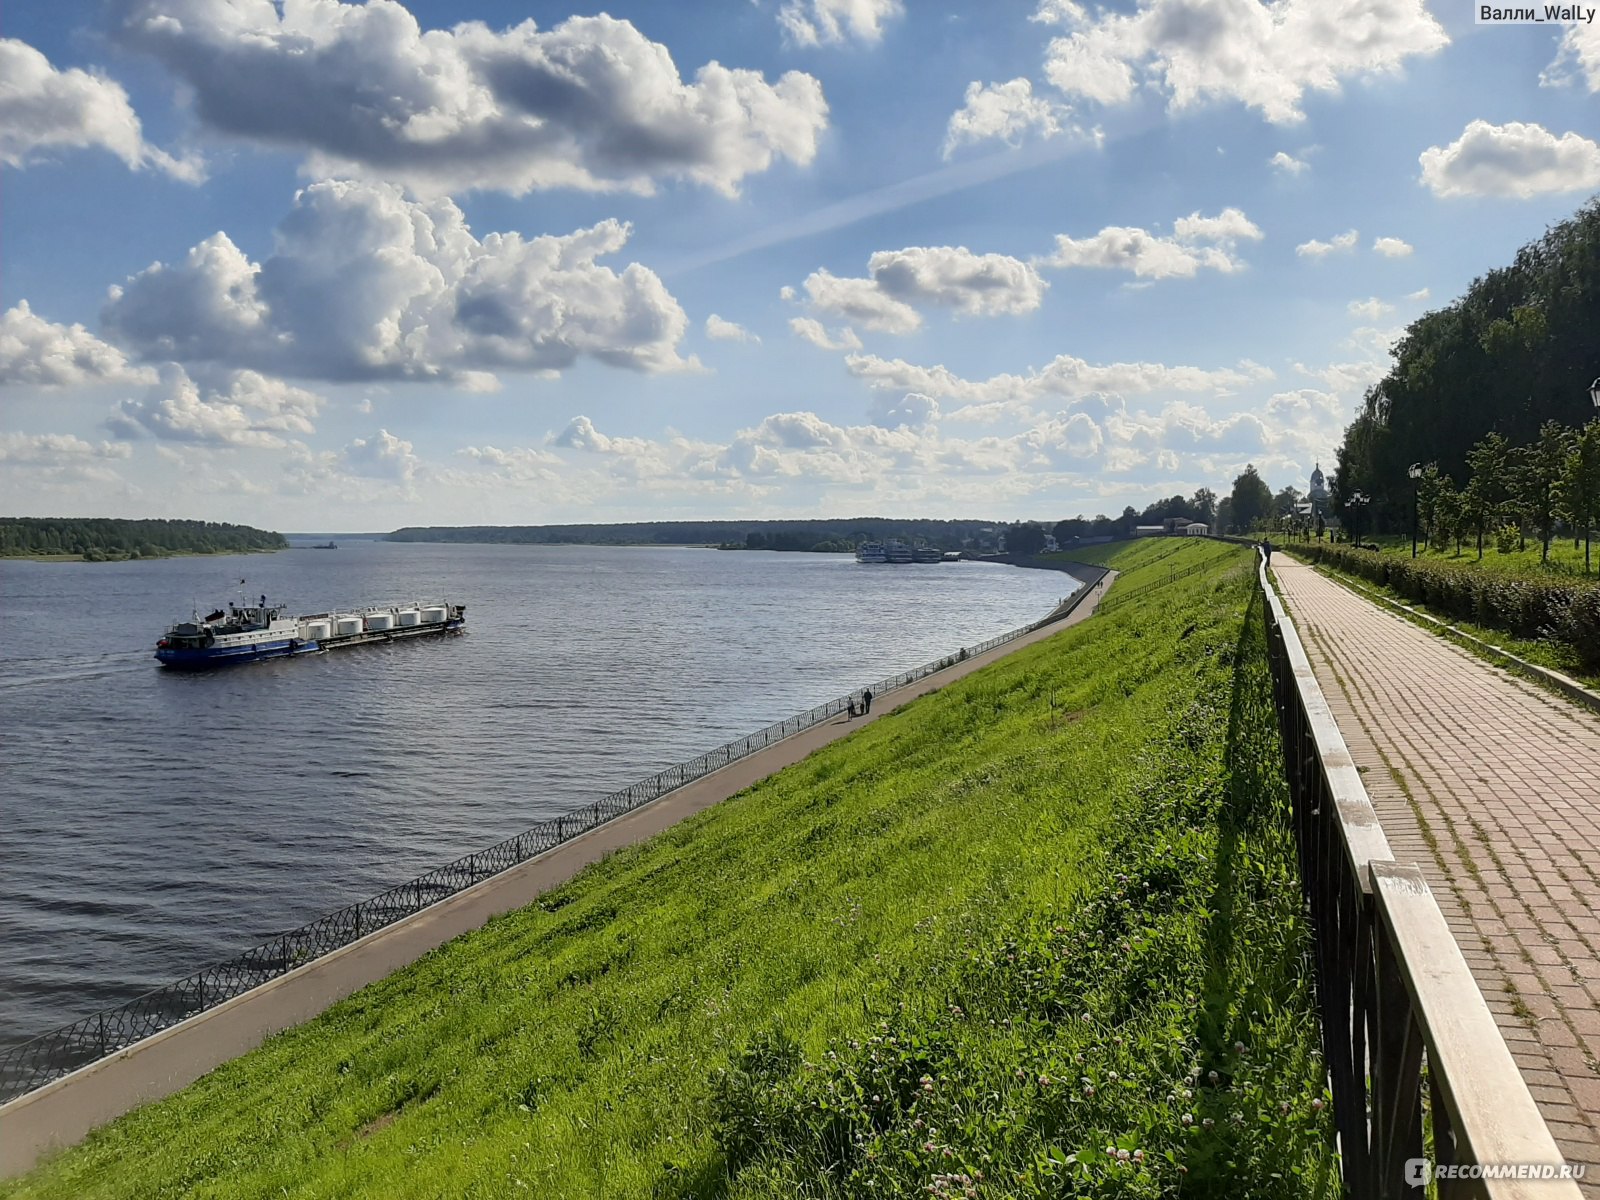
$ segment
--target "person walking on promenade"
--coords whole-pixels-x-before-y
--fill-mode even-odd
[[[870,714],[871,703],[873,698],[870,689],[865,689],[862,694],[862,704],[861,709],[862,715]]]
[[[852,693],[847,699],[847,712],[848,718],[853,719],[857,714],[857,708],[855,698]]]
[[[1273,546],[1269,538],[1262,540],[1261,548],[1264,558],[1265,565],[1269,568],[1273,550]]]

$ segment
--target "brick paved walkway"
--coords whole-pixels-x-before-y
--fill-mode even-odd
[[[1274,573],[1330,705],[1360,771],[1397,860],[1421,866],[1555,1138],[1570,1161],[1588,1165],[1584,1196],[1600,1198],[1600,715],[1552,697],[1286,557],[1274,555]]]

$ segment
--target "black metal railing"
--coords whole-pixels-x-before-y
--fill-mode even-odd
[[[546,820],[502,842],[446,864],[370,898],[345,907],[121,1005],[91,1015],[0,1052],[0,1103],[23,1095],[59,1077],[108,1056],[411,915],[760,750],[847,711],[849,697],[840,697],[709,751],[576,810]],[[1046,618],[869,685],[875,697],[887,694],[1065,618],[1093,591],[1097,581],[1089,581]]]
[[[1097,607],[1097,616],[1113,612],[1133,601],[1184,578],[1190,577],[1203,571],[1216,569],[1219,564],[1215,561],[1206,561],[1167,574],[1159,579],[1147,582],[1126,590],[1120,589]]]
[[[1397,864],[1297,634],[1258,556],[1258,573],[1302,882],[1314,932],[1313,966],[1346,1196],[1386,1200],[1420,1195],[1421,1173],[1436,1165],[1451,1169],[1527,1164],[1559,1172],[1562,1158],[1419,868]],[[1440,1182],[1438,1196],[1525,1197],[1527,1180],[1468,1178]],[[1575,1182],[1538,1182],[1539,1198],[1579,1200]],[[1431,1126],[1432,1161],[1424,1160],[1425,1125]]]

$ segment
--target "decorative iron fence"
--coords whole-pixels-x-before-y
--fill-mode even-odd
[[[0,1052],[0,1103],[14,1098],[142,1040],[403,919],[749,755],[846,711],[850,697],[840,697],[709,751],[576,810],[551,818],[488,848],[453,861],[370,898],[345,907],[121,1005],[91,1015]],[[1094,589],[1098,579],[1088,581],[1056,610],[1041,620],[870,685],[875,696],[882,696],[1067,617]]]
[[[1258,557],[1258,574],[1303,886],[1314,930],[1313,962],[1346,1195],[1381,1200],[1435,1194],[1421,1191],[1425,1116],[1431,1125],[1432,1163],[1453,1170],[1522,1164],[1559,1173],[1562,1158],[1419,868],[1397,864],[1300,641]],[[1478,1196],[1499,1200],[1535,1194],[1545,1200],[1580,1200],[1577,1184],[1551,1176],[1526,1178],[1471,1178],[1471,1170],[1439,1184],[1439,1197]]]

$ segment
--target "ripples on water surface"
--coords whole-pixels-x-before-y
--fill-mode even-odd
[[[1074,584],[1060,574],[973,563],[865,568],[842,556],[685,549],[437,545],[347,541],[336,551],[104,564],[0,563],[0,722],[6,783],[0,794],[0,947],[0,1045],[21,1040],[159,985],[239,949],[833,696],[1039,618]],[[263,593],[297,612],[440,597],[468,605],[468,634],[185,675],[157,668],[152,645],[167,624],[237,596],[241,576],[250,597]]]

